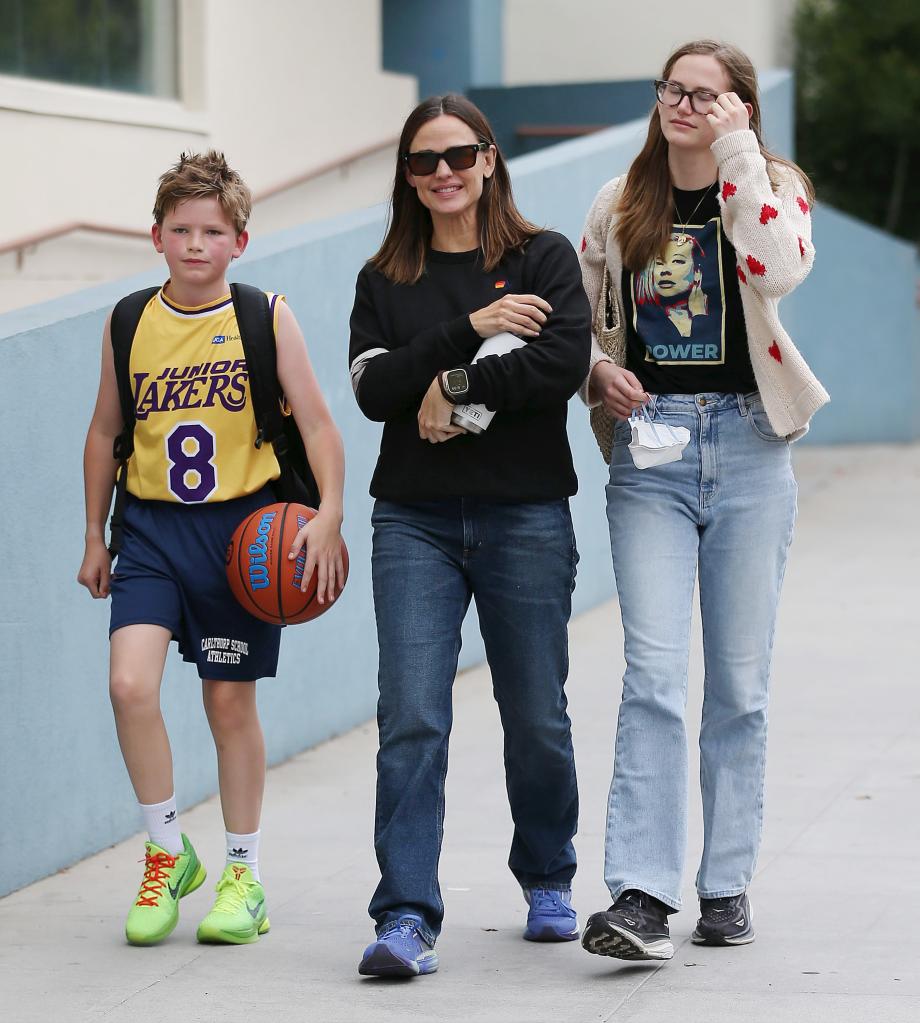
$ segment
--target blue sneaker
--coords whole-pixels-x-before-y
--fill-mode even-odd
[[[576,913],[571,904],[571,891],[563,891],[554,889],[524,888],[524,895],[530,907],[528,914],[524,938],[531,941],[552,942],[577,940],[579,932]]]
[[[367,976],[390,977],[410,977],[432,973],[438,969],[438,956],[433,946],[420,933],[421,918],[410,913],[389,925],[365,951],[358,969],[359,974]]]

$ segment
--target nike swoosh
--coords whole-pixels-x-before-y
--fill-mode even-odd
[[[179,900],[179,893],[184,877],[188,874],[192,864],[189,862],[184,873],[177,882],[175,889],[167,883],[168,890],[174,900]]]
[[[255,908],[250,907],[248,903],[246,905],[247,910],[252,918],[256,919],[264,903],[264,899],[257,904]]]

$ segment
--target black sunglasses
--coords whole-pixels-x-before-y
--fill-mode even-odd
[[[464,170],[473,167],[476,162],[479,152],[488,151],[492,145],[488,142],[478,142],[480,143],[454,146],[441,153],[426,150],[412,153],[404,153],[402,157],[411,173],[418,176],[426,176],[435,173],[442,158],[451,170]]]

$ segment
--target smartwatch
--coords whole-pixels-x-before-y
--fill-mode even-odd
[[[446,400],[452,404],[464,404],[469,390],[469,380],[466,370],[462,368],[455,368],[439,374],[438,380],[442,393]]]

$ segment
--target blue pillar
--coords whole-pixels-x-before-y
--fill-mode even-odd
[[[503,0],[382,0],[383,24],[383,66],[387,70],[411,74],[419,79],[419,97],[448,92],[465,92],[470,86],[501,85],[503,60]]]

